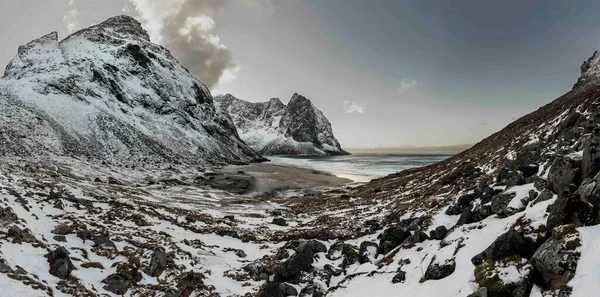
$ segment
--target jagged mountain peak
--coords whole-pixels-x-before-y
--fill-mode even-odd
[[[580,70],[581,74],[578,80],[574,86],[574,89],[578,89],[591,84],[597,82],[600,77],[600,51],[595,51],[592,56],[582,63]]]
[[[100,31],[111,32],[119,35],[123,37],[136,38],[140,38],[146,41],[150,41],[149,35],[146,30],[142,27],[141,23],[134,18],[130,16],[126,15],[120,15],[108,19],[98,24],[85,29],[79,31],[72,35],[77,35],[83,32],[96,31]]]
[[[330,123],[320,110],[315,107],[309,99],[295,92],[286,106],[277,98],[273,98],[266,102],[252,103],[237,98],[230,94],[215,97],[216,101],[229,112],[243,140],[258,152],[264,155],[331,155],[348,154],[341,147],[334,135]]]
[[[57,34],[53,32],[20,47],[18,53],[8,65],[0,85],[0,128],[5,126],[13,132],[0,136],[6,138],[0,150],[6,154],[33,154],[48,153],[60,155],[82,155],[111,162],[138,163],[173,161],[195,163],[236,163],[263,160],[241,141],[230,118],[224,111],[215,107],[209,89],[178,62],[166,48],[150,42],[147,33],[133,17],[117,16],[96,25],[78,31],[59,42]],[[4,113],[20,113],[23,122],[28,122],[29,117],[37,117],[45,120],[30,124],[39,131],[16,131]]]

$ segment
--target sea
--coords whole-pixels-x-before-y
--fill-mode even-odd
[[[289,166],[314,170],[328,173],[357,182],[367,182],[373,179],[386,176],[390,174],[411,168],[426,166],[446,159],[454,155],[452,154],[399,154],[357,154],[338,156],[320,156],[316,157],[298,156],[269,156],[270,163],[276,165]]]

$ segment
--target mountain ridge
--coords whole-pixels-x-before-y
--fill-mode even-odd
[[[4,136],[11,135],[0,148],[6,154],[17,154],[29,142],[42,149],[26,150],[31,154],[79,155],[104,161],[140,164],[158,162],[187,162],[201,164],[245,163],[264,160],[242,142],[226,112],[215,106],[208,88],[175,60],[166,48],[150,42],[148,35],[139,22],[128,16],[116,16],[96,25],[78,31],[59,41],[55,31],[19,47],[17,54],[7,66],[0,84],[0,94],[3,111],[20,113],[31,128],[14,130],[14,123],[0,123],[5,132]],[[45,131],[44,135],[37,134],[36,129]],[[8,114],[1,118],[8,122]],[[37,123],[36,118],[45,119]]]
[[[230,94],[216,96],[215,99],[222,107],[228,111],[242,139],[261,155],[314,155],[318,156],[329,155],[343,155],[348,154],[341,146],[333,134],[331,125],[323,113],[314,106],[310,100],[296,92],[291,98],[287,105],[282,103],[277,97],[265,102],[252,103],[237,98]]]

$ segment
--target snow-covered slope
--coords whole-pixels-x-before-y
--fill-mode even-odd
[[[335,155],[348,154],[341,147],[334,135],[330,124],[326,117],[306,98],[298,94],[294,94],[287,105],[283,104],[279,99],[274,98],[266,102],[252,103],[241,100],[227,93],[227,95],[214,96],[220,106],[228,111],[243,140],[256,151],[264,155]]]
[[[262,159],[240,140],[236,130],[227,113],[215,106],[209,90],[173,58],[167,49],[150,42],[148,35],[136,20],[127,16],[118,16],[92,27],[78,31],[59,42],[56,31],[20,47],[16,55],[8,65],[0,82],[0,155],[37,155],[44,154],[82,156],[120,164],[145,164],[164,161],[204,164],[249,162]]]

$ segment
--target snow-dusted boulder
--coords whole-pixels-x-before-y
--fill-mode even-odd
[[[243,140],[261,155],[338,155],[349,154],[344,151],[335,137],[330,123],[320,110],[313,105],[310,100],[295,93],[287,105],[283,104],[279,99],[273,98],[266,102],[254,103],[244,101],[228,94],[214,97],[222,107],[228,111]]]

